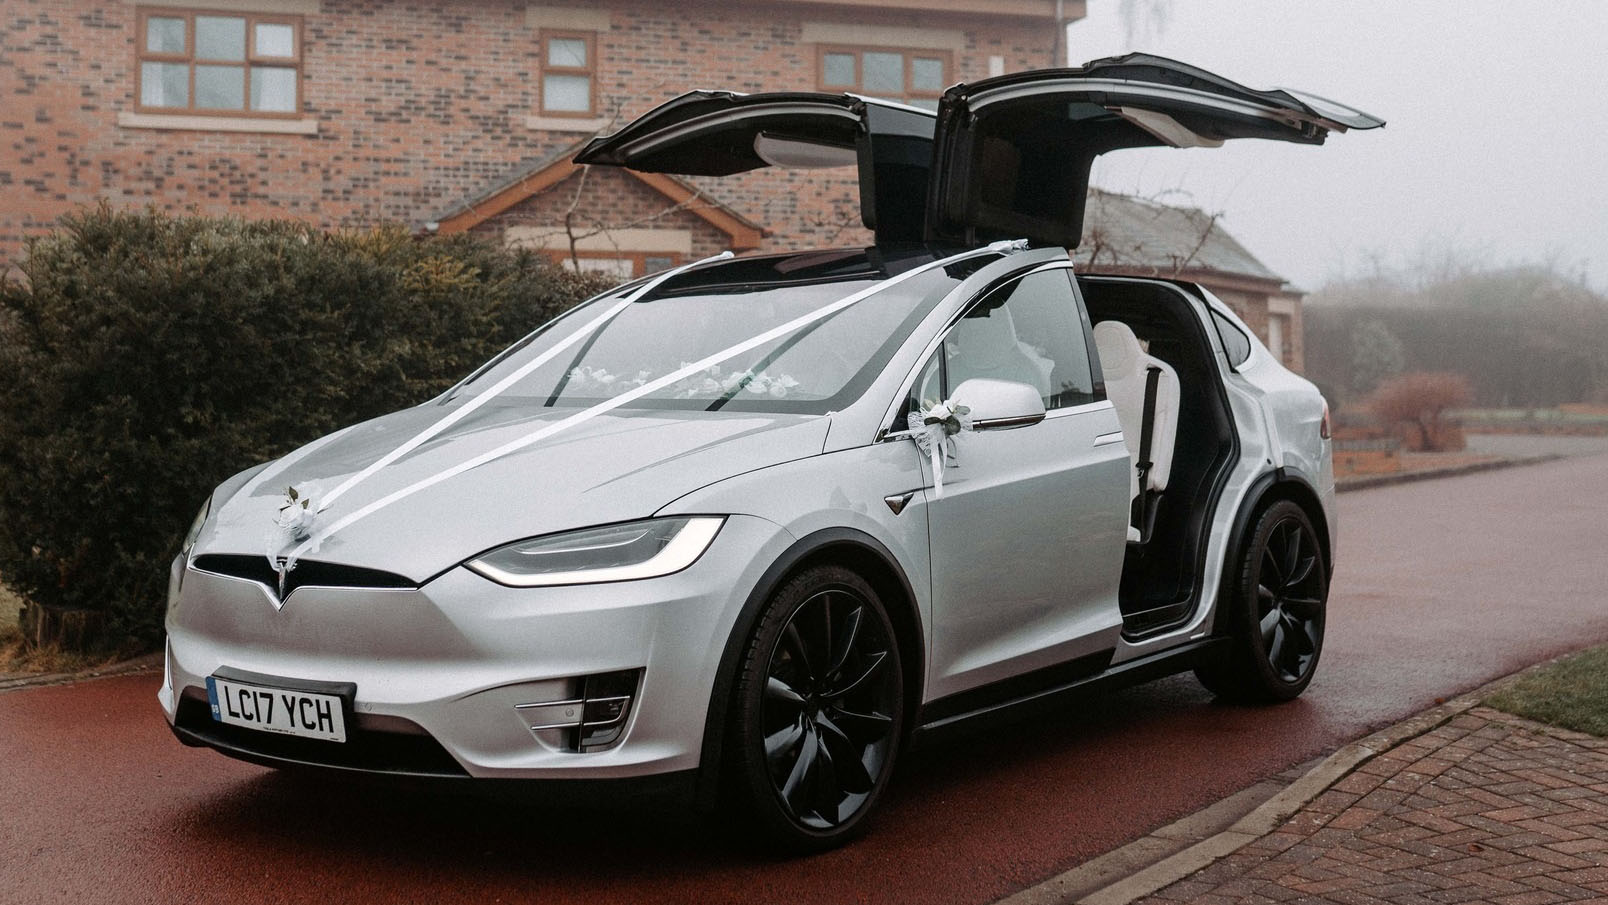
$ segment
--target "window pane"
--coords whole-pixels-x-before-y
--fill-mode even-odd
[[[149,107],[186,107],[188,103],[188,66],[180,63],[162,63],[146,62],[141,64],[141,105]]]
[[[917,379],[912,385],[907,399],[905,411],[897,423],[898,429],[905,429],[908,415],[931,407],[946,398],[945,389],[941,383],[942,374],[939,354],[935,353],[921,371]]]
[[[906,101],[910,105],[922,108],[936,112],[939,106],[939,99],[935,98],[913,98]]]
[[[294,26],[287,24],[261,23],[254,26],[255,52],[256,56],[291,57],[295,56],[294,37]]]
[[[904,94],[904,58],[901,53],[867,52],[862,55],[862,88],[866,93],[900,95]]]
[[[617,279],[629,279],[635,276],[634,272],[635,264],[632,259],[620,258],[581,258],[578,263],[580,272],[604,274]],[[577,269],[576,262],[573,258],[566,257],[563,264],[572,271]]]
[[[655,273],[669,269],[676,265],[673,257],[667,256],[648,255],[644,257],[644,266],[646,273]]]
[[[251,109],[268,112],[296,112],[296,69],[286,67],[259,67],[252,67],[251,78]]]
[[[186,53],[184,33],[185,23],[183,18],[150,16],[146,21],[146,48],[150,53],[181,54]]]
[[[233,17],[197,16],[195,20],[196,26],[196,44],[195,55],[197,59],[222,60],[245,60],[245,19]]]
[[[587,68],[587,41],[580,39],[556,38],[548,41],[548,65],[552,67]]]
[[[1212,310],[1212,314],[1225,349],[1225,353],[1231,365],[1237,366],[1242,364],[1250,357],[1251,349],[1249,341],[1235,325],[1216,310]]]
[[[586,76],[566,75],[558,75],[549,73],[543,77],[543,110],[565,112],[590,112],[590,78]]]
[[[853,54],[839,53],[826,53],[823,59],[823,85],[831,87],[855,87],[855,58]]]
[[[911,88],[915,91],[939,93],[944,87],[943,63],[942,59],[916,57],[912,60],[911,77]]]
[[[242,109],[244,104],[245,67],[231,66],[197,65],[195,69],[195,107],[211,109]]]
[[[1038,389],[1047,409],[1093,402],[1093,384],[1087,343],[1068,275],[1062,270],[1030,275],[991,294],[967,313],[951,332],[945,344],[950,395],[968,378],[995,378],[1026,383]]]

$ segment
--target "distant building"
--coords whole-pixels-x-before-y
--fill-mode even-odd
[[[1216,218],[1196,208],[1174,206],[1094,188],[1089,197],[1083,241],[1075,256],[1082,268],[1108,273],[1185,279],[1203,285],[1229,305],[1290,369],[1300,372],[1304,365],[1302,306],[1303,293],[1271,271],[1220,225]]]
[[[1081,19],[1084,0],[679,0],[612,0],[566,5],[508,0],[151,0],[7,0],[8,23],[0,35],[0,263],[16,258],[26,237],[47,231],[65,212],[99,201],[207,213],[301,218],[329,228],[393,221],[445,233],[475,230],[585,267],[628,277],[717,252],[865,243],[854,172],[762,171],[716,182],[595,168],[583,173],[568,158],[581,143],[690,88],[851,91],[932,107],[947,84],[1048,65],[1058,53],[1056,18]],[[1202,213],[1096,192],[1082,256],[1106,270],[1187,277],[1205,283],[1236,308],[1289,363],[1301,364],[1300,297]]]
[[[8,0],[0,41],[0,263],[15,258],[25,237],[48,230],[64,212],[99,201],[214,214],[296,217],[332,228],[387,222],[492,233],[569,258],[571,239],[582,265],[626,275],[716,251],[862,242],[854,175],[755,174],[701,192],[691,181],[596,170],[582,178],[566,161],[576,144],[691,88],[853,91],[932,107],[949,84],[1050,64],[1057,51],[1056,18],[1081,19],[1084,0],[677,0],[569,0],[568,4],[501,0],[113,0]]]

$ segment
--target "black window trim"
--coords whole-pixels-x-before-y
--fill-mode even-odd
[[[1205,304],[1210,315],[1214,330],[1217,334],[1224,358],[1232,372],[1239,373],[1241,367],[1247,363],[1254,354],[1254,345],[1245,331],[1241,330],[1225,315],[1209,303]],[[1232,353],[1229,341],[1223,332],[1225,327],[1237,333],[1244,345],[1244,354],[1237,357]]]

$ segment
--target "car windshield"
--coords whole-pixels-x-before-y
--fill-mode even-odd
[[[573,407],[591,405],[627,392],[868,288],[886,277],[862,271],[845,278],[685,285],[685,277],[664,284],[647,299],[628,305],[620,314],[508,388],[500,398],[518,404]],[[964,274],[954,267],[933,269],[875,293],[827,317],[656,390],[629,404],[638,408],[788,412],[820,414],[841,408],[864,392],[904,338]],[[575,333],[635,287],[625,287],[576,308],[475,375],[454,395],[460,399],[493,385]]]

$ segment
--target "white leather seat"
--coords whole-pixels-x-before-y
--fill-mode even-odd
[[[1169,478],[1177,431],[1180,391],[1179,380],[1172,366],[1146,353],[1130,327],[1118,321],[1103,321],[1094,327],[1094,335],[1108,395],[1115,407],[1133,465],[1130,475],[1130,498],[1138,499],[1142,492],[1155,493],[1165,490]],[[1152,366],[1159,371],[1150,446],[1151,466],[1142,489],[1139,483],[1138,467],[1147,375]],[[1130,539],[1138,540],[1138,529],[1130,526]]]

